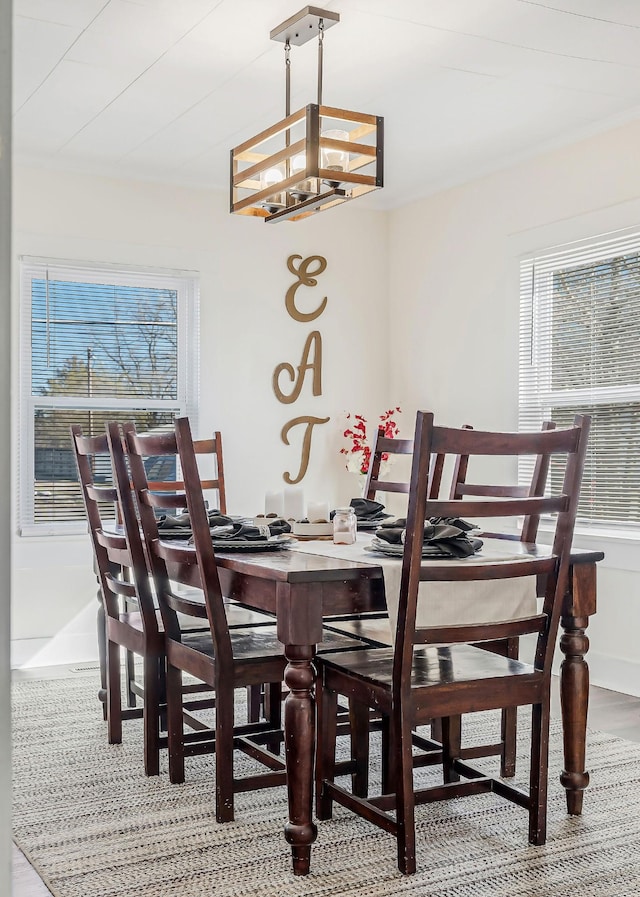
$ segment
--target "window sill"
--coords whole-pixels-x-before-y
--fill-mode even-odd
[[[576,548],[588,550],[599,550],[605,553],[604,559],[599,565],[600,567],[640,572],[640,531],[623,531],[619,529],[602,527],[587,528],[576,526],[574,535],[573,544]],[[541,523],[539,529],[539,538],[541,542],[549,542],[553,533],[553,528],[547,524]]]
[[[18,528],[17,537],[30,539],[42,537],[48,539],[52,537],[76,537],[86,535],[88,531],[86,520],[77,522],[50,524],[25,524]]]

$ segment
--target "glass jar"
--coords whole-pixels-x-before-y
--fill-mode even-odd
[[[333,520],[333,542],[336,544],[352,544],[356,542],[357,520],[353,507],[344,507],[335,509]]]

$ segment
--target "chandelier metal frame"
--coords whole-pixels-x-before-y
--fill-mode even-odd
[[[322,104],[324,31],[341,20],[338,13],[308,6],[271,31],[270,39],[285,43],[285,118],[231,150],[230,209],[232,213],[261,217],[268,223],[286,220],[300,220],[320,211],[336,206],[383,187],[384,133],[384,117],[351,111]],[[318,35],[317,102],[290,113],[291,77],[290,47],[303,44]]]

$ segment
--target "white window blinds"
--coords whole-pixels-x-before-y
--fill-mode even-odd
[[[177,415],[194,413],[197,355],[196,278],[171,272],[139,272],[27,259],[22,261],[21,295],[22,315],[22,386],[20,467],[20,528],[23,533],[35,526],[37,532],[59,532],[73,530],[72,522],[85,520],[69,433],[71,423],[79,423],[86,434],[104,433],[105,421],[131,419],[141,431],[170,426]],[[95,458],[97,480],[109,477],[108,459]]]
[[[640,527],[640,230],[620,232],[589,241],[557,247],[520,262],[520,429],[536,430],[545,419],[555,420],[559,426],[570,424],[577,413],[592,414],[592,426],[578,517],[584,523],[629,529]],[[551,467],[551,489],[560,489],[559,471]],[[522,469],[522,480],[526,482],[531,470]]]

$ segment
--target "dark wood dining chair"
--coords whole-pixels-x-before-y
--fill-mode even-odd
[[[451,459],[451,476],[449,494],[453,501],[467,496],[508,497],[543,496],[545,491],[550,461],[549,456],[539,455],[534,459],[531,481],[527,484],[467,483],[469,460],[468,455],[458,455]],[[379,428],[372,447],[370,468],[364,496],[375,501],[378,491],[408,494],[410,486],[408,479],[400,481],[382,476],[381,468],[386,459],[413,455],[413,440],[399,440],[386,437],[383,428]],[[501,757],[501,774],[508,777],[514,776],[516,766],[517,711],[506,707],[502,714],[500,742],[485,746],[486,755],[499,753]],[[437,499],[443,491],[443,476],[446,458],[443,453],[436,453],[429,461],[428,498]],[[528,542],[536,541],[540,515],[528,515],[523,520],[519,533],[485,533],[490,537]],[[482,645],[487,649],[515,659],[519,657],[519,638]],[[354,627],[371,638],[385,634],[379,624],[375,630],[369,623],[361,623]],[[448,727],[449,736],[461,739],[460,721],[450,719]],[[442,727],[438,719],[432,722],[432,737],[442,740]],[[553,421],[543,421],[542,431],[554,429],[556,425]],[[470,756],[479,757],[478,746],[469,751]],[[352,632],[355,624],[349,624],[344,631]],[[461,429],[473,429],[465,424]]]
[[[334,800],[396,836],[400,872],[415,872],[415,804],[491,791],[528,810],[530,844],[545,843],[551,667],[563,597],[567,584],[571,545],[590,423],[589,417],[577,416],[573,427],[536,433],[494,433],[434,426],[431,413],[418,412],[417,416],[397,625],[393,649],[329,655],[320,659],[318,694],[320,743],[317,766],[317,812],[320,819],[330,819]],[[471,712],[528,705],[532,707],[530,786],[528,792],[482,772],[463,760],[445,737],[442,750],[436,750],[431,759],[442,764],[444,784],[413,790],[412,730],[432,718],[448,719]],[[565,468],[562,493],[547,497],[534,496],[437,500],[428,498],[430,457],[439,453],[455,456],[487,455],[508,458],[526,455],[564,458]],[[429,594],[429,582],[495,581],[533,575],[543,578],[545,587],[542,611],[525,617],[482,624],[427,627],[416,624],[418,604]],[[395,772],[393,792],[365,799],[354,795],[334,782],[335,744],[335,708],[339,694],[379,710],[389,720]],[[512,551],[494,561],[468,558],[447,563],[430,563],[422,557],[424,520],[430,516],[513,519],[542,514],[556,514],[552,546],[544,547],[512,542]],[[476,643],[522,636],[528,633],[536,635],[535,659],[529,664],[480,649]]]
[[[85,437],[80,426],[71,426],[71,436],[104,611],[105,660],[104,681],[108,743],[120,743],[122,739],[122,720],[143,717],[144,767],[147,775],[157,775],[159,770],[159,750],[167,744],[166,735],[160,735],[161,723],[165,717],[164,636],[161,616],[155,602],[133,502],[133,497],[117,424],[109,424],[104,435]],[[122,708],[120,650],[142,658],[142,681],[134,681],[135,694],[143,700],[143,706]],[[268,616],[233,605],[226,608],[231,626],[258,625],[273,622]],[[207,621],[181,617],[181,624],[192,630],[208,629]],[[96,483],[94,471],[99,471],[102,476],[106,470],[111,470],[111,484]],[[185,693],[203,692],[203,686],[185,686]],[[196,722],[190,714],[191,705],[188,701],[185,711],[189,721]]]
[[[126,517],[128,511],[120,505],[115,479],[108,485],[94,483],[94,469],[104,470],[109,458],[109,446],[106,434],[99,436],[84,436],[81,427],[72,425],[71,435],[105,613],[106,657],[105,679],[108,741],[112,744],[122,742],[122,719],[143,717],[144,768],[147,775],[158,775],[159,769],[160,732],[160,693],[163,674],[164,640],[154,603],[141,542],[129,544],[124,533],[115,531],[116,523]],[[143,707],[123,710],[121,700],[121,676],[120,653],[122,648],[143,658],[143,682],[139,693],[144,696]],[[124,600],[135,604],[137,610],[124,610]]]
[[[212,438],[194,440],[194,450],[205,466],[201,474],[201,483],[211,507],[215,507],[223,514],[227,514],[227,502],[223,460],[222,437],[220,431],[215,431]],[[184,493],[184,483],[179,477],[179,461],[177,457],[163,456],[147,459],[146,468],[149,489],[160,495],[173,496]],[[136,698],[143,696],[143,685],[136,680],[135,672],[134,653],[126,650],[125,658],[127,707],[136,707]],[[255,719],[259,718],[262,706],[262,697],[259,688],[251,689],[248,711]],[[175,513],[175,504],[170,502],[167,508],[159,507],[155,510],[159,513],[164,510]],[[247,617],[243,622],[250,623]],[[242,624],[242,619],[235,621]]]
[[[216,786],[216,818],[220,823],[234,820],[234,793],[283,784],[286,780],[285,765],[278,755],[282,739],[280,694],[285,662],[282,644],[277,639],[275,625],[232,629],[228,623],[189,422],[186,418],[176,419],[174,431],[161,434],[137,434],[133,423],[123,427],[139,516],[164,624],[167,665],[167,693],[169,772],[171,782],[183,782],[185,775],[185,749],[182,706],[182,677],[185,672],[215,691],[215,724],[210,738],[191,746],[190,754],[215,750]],[[148,489],[144,461],[146,457],[179,454],[194,544],[161,541],[154,510],[165,499]],[[234,693],[236,689],[263,684],[270,694],[268,719],[236,726],[234,716]],[[202,603],[177,593],[168,575],[173,565],[184,570],[192,567],[203,596]],[[267,767],[268,772],[242,777],[234,776],[234,749],[241,750]],[[178,623],[178,613],[207,618],[210,629],[187,642]],[[362,642],[327,632],[327,647],[339,648],[362,647]]]

